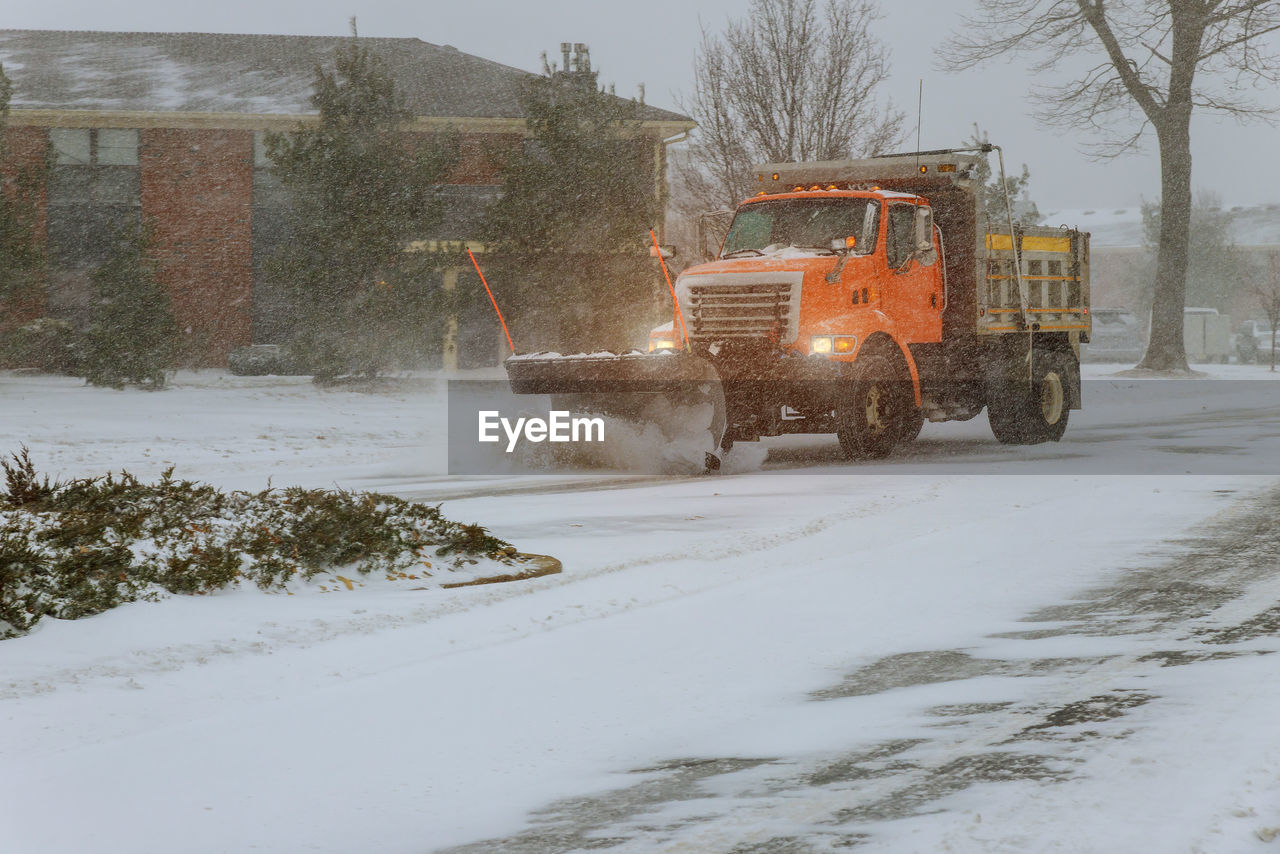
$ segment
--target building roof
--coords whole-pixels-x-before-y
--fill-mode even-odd
[[[24,30],[0,30],[0,63],[15,86],[10,106],[14,110],[279,115],[315,114],[309,101],[316,66],[331,64],[334,50],[350,40],[346,37],[188,33],[139,33]],[[521,83],[532,73],[413,38],[363,38],[359,40],[384,59],[415,116],[433,118],[523,118],[517,98]],[[645,105],[639,117],[648,122],[693,125],[687,116]]]
[[[1090,246],[1094,249],[1135,249],[1144,247],[1144,232],[1141,205],[1121,208],[1058,210],[1042,214],[1041,223],[1048,225],[1066,225],[1091,232]],[[1241,247],[1280,247],[1280,204],[1272,203],[1263,205],[1222,205],[1220,209],[1228,214],[1227,235],[1234,244]]]

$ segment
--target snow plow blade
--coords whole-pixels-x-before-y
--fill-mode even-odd
[[[639,426],[656,425],[666,442],[704,445],[702,462],[709,469],[718,468],[720,447],[725,434],[726,410],[722,382],[712,362],[687,353],[648,354],[635,352],[624,354],[605,353],[573,356],[545,355],[513,356],[505,364],[511,390],[517,394],[550,395],[554,409],[607,416]]]
[[[718,375],[710,362],[700,357],[681,353],[646,354],[634,352],[625,354],[601,354],[566,356],[543,354],[510,357],[505,364],[512,391],[517,394],[586,394],[619,391],[650,393],[677,392],[693,384],[719,381]]]

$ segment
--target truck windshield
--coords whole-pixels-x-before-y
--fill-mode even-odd
[[[791,247],[830,250],[833,241],[839,241],[842,247],[847,237],[856,237],[855,254],[868,254],[874,250],[877,231],[879,205],[877,200],[861,198],[814,198],[755,202],[744,205],[735,215],[726,238],[721,257],[747,252],[761,254],[774,247],[780,248]]]

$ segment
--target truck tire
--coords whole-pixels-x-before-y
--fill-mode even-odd
[[[837,435],[845,455],[851,459],[879,459],[888,456],[901,440],[913,406],[909,379],[884,355],[869,355],[855,361],[845,392],[836,407]]]
[[[1073,379],[1079,368],[1071,355],[1055,351],[1034,351],[1032,383],[1028,386],[1020,367],[1015,372],[1007,364],[999,366],[987,380],[988,418],[994,435],[1002,444],[1035,444],[1060,440],[1067,426]]]

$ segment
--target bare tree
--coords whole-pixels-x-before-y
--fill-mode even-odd
[[[877,5],[869,0],[828,0],[820,9],[817,0],[753,0],[745,19],[729,21],[722,36],[704,30],[695,65],[694,90],[680,105],[698,124],[687,165],[677,168],[686,215],[714,208],[732,207],[753,191],[752,163],[829,160],[880,152],[901,140],[903,114],[878,99],[878,88],[889,76],[889,56],[884,46],[870,34],[870,26],[879,16]]]
[[[946,68],[964,70],[1001,55],[1026,52],[1036,55],[1031,69],[1038,74],[1083,62],[1084,69],[1063,85],[1033,88],[1032,95],[1043,105],[1042,120],[1072,129],[1084,127],[1103,135],[1093,153],[1106,158],[1136,147],[1147,130],[1155,130],[1161,165],[1160,227],[1150,342],[1140,367],[1156,370],[1187,369],[1183,327],[1191,204],[1190,120],[1194,110],[1220,111],[1242,119],[1271,111],[1246,95],[1247,88],[1277,82],[1280,59],[1263,44],[1262,36],[1280,28],[1280,4],[1273,0],[976,0],[980,15],[965,18],[966,28],[953,36],[942,56]]]
[[[1280,331],[1280,253],[1271,252],[1268,256],[1268,278],[1266,282],[1255,286],[1253,290],[1268,320],[1271,331],[1271,372],[1276,371],[1277,351],[1277,336]]]

